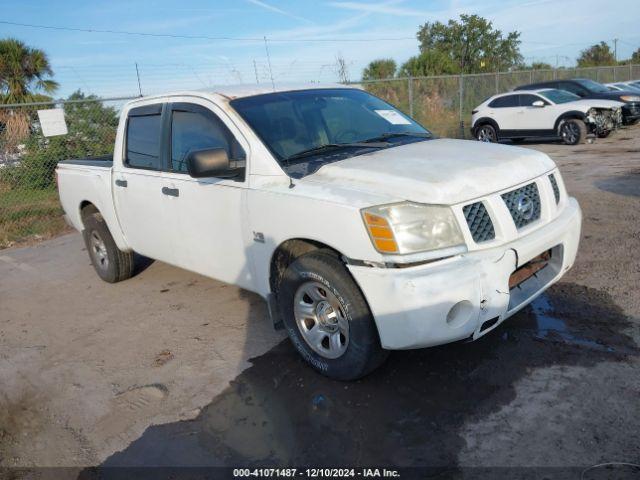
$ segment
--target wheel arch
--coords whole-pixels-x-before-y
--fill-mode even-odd
[[[306,238],[292,238],[283,241],[276,247],[271,256],[269,267],[269,282],[270,292],[277,295],[278,290],[281,279],[288,266],[301,256],[313,251],[324,250],[342,260],[343,255],[335,248],[323,242]]]
[[[474,137],[475,136],[478,128],[485,125],[491,125],[496,131],[496,135],[500,136],[499,135],[500,129],[497,122],[492,118],[488,117],[481,117],[474,123],[473,130]]]
[[[586,117],[585,113],[577,110],[565,112],[558,117],[555,122],[554,126],[554,130],[557,132],[562,122],[569,119],[578,119],[584,121]]]

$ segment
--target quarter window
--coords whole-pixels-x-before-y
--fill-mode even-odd
[[[126,158],[127,165],[131,167],[157,170],[161,169],[160,143],[161,135],[161,115],[158,113],[149,115],[129,116],[127,123]]]
[[[204,108],[200,109],[196,105],[182,111],[179,106],[173,108],[171,122],[171,170],[177,172],[187,172],[186,158],[189,153],[193,151],[221,148],[225,149],[230,160],[245,160],[245,154],[242,148],[226,126],[211,112]]]
[[[494,108],[518,107],[519,105],[518,95],[508,95],[506,96],[498,97],[492,101],[489,105],[489,107]]]

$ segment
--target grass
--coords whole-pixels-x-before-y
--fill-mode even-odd
[[[67,230],[67,226],[62,216],[63,212],[55,189],[10,189],[6,187],[0,186],[0,249],[7,248],[19,244],[53,237]]]

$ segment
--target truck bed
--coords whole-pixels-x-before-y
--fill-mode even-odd
[[[60,161],[59,164],[68,165],[75,165],[90,166],[107,168],[111,168],[113,164],[113,156],[111,153],[110,155],[82,158]]]

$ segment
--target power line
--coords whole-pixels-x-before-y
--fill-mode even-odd
[[[218,36],[194,35],[166,34],[117,30],[111,30],[87,28],[80,28],[60,26],[20,23],[0,20],[0,24],[32,28],[79,32],[88,33],[95,33],[114,34],[136,36],[144,36],[162,38],[195,39],[202,40],[229,41],[242,41],[263,42],[265,38],[253,37],[240,37]],[[269,38],[269,42],[362,42],[385,41],[398,41],[415,40],[415,37],[394,37],[362,38],[353,38],[349,37],[335,38],[324,37],[322,38],[303,37],[295,39],[289,38]]]

